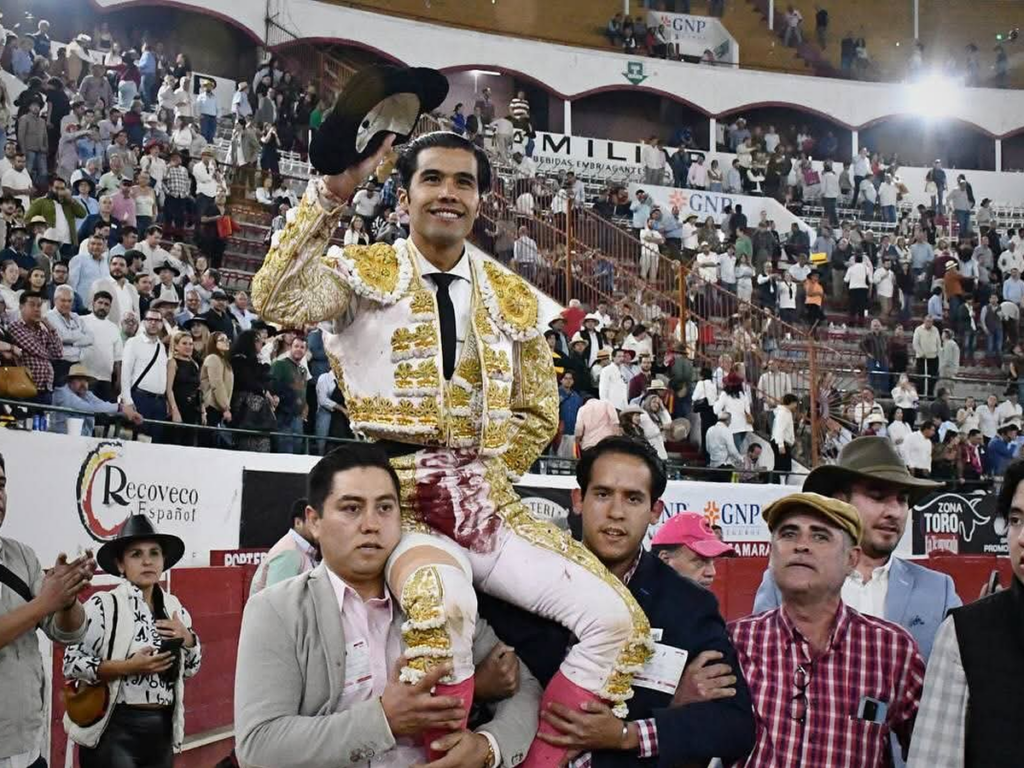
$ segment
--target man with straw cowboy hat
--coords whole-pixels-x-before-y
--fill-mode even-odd
[[[922,656],[927,660],[938,628],[949,610],[962,605],[950,577],[893,555],[906,527],[911,506],[939,488],[942,484],[913,477],[887,438],[870,436],[857,438],[844,446],[835,464],[817,467],[807,477],[802,490],[845,501],[858,510],[863,526],[860,561],[846,580],[842,590],[842,601],[863,614],[880,617],[903,626],[916,640]],[[755,597],[754,614],[780,606],[781,598],[770,567]]]

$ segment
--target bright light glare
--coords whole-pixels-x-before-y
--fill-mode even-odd
[[[936,74],[932,74],[915,83],[909,84],[906,88],[906,105],[909,112],[926,117],[938,117],[953,113],[960,101],[960,83],[954,79]]]

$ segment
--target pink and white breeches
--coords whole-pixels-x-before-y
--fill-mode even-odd
[[[534,519],[518,498],[499,460],[481,460],[465,451],[423,451],[393,461],[402,483],[402,509],[406,532],[388,564],[387,580],[408,618],[403,628],[408,664],[402,671],[405,680],[415,680],[440,660],[450,660],[454,670],[447,682],[458,683],[473,676],[472,642],[477,612],[474,587],[537,615],[563,624],[578,638],[560,668],[570,681],[624,710],[631,693],[632,677],[650,656],[650,624],[626,587],[578,542],[549,523]],[[444,530],[444,534],[423,524],[428,520]]]

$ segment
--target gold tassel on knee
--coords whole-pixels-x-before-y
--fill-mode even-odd
[[[401,591],[400,604],[408,619],[402,625],[402,635],[407,649],[403,655],[407,661],[400,674],[400,680],[409,683],[419,682],[427,672],[444,661],[452,658],[452,646],[448,630],[448,622],[444,607],[444,589],[438,570],[432,566],[423,566],[415,570],[406,581]],[[440,682],[451,682],[450,676],[446,676]]]

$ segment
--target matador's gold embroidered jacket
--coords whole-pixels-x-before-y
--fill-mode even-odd
[[[311,183],[299,207],[289,212],[287,227],[275,234],[270,251],[252,283],[252,301],[262,318],[291,328],[329,321],[331,333],[325,333],[325,347],[346,401],[353,430],[372,438],[443,447],[477,449],[485,456],[501,456],[511,475],[523,474],[555,435],[558,421],[557,388],[550,351],[538,328],[538,300],[527,283],[466,243],[466,255],[472,267],[473,291],[470,327],[451,381],[444,381],[436,295],[422,283],[411,241],[340,248],[328,243],[340,217],[340,209],[328,210],[323,207],[315,183]]]

